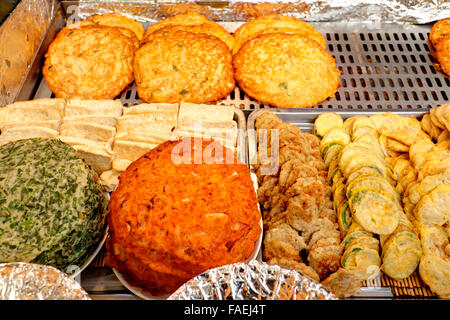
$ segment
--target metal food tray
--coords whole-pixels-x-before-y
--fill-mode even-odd
[[[315,116],[326,109],[340,112],[344,109],[373,110],[424,109],[423,113],[427,109],[448,102],[450,89],[450,79],[436,70],[433,64],[434,60],[427,41],[431,25],[384,24],[333,22],[312,23],[318,31],[322,32],[327,41],[328,51],[335,57],[338,68],[342,71],[340,88],[332,99],[324,101],[313,110],[302,110],[297,113],[306,116],[297,123],[304,131],[311,127],[308,123],[306,115]],[[25,100],[54,97],[44,80],[41,71],[48,46],[62,27],[70,14],[57,5],[55,9],[55,16],[24,81],[17,100]],[[98,257],[77,279],[93,299],[137,299],[117,279],[111,269],[103,266],[104,255],[100,253]],[[269,108],[249,97],[237,87],[230,95],[217,103],[229,104],[237,107],[234,117],[239,129],[246,129],[245,117],[255,110]],[[247,147],[247,138],[244,130],[239,130],[238,141],[240,148],[239,159],[247,164],[249,159],[248,150],[252,150],[251,138]],[[119,97],[125,107],[140,103],[135,86],[131,84]],[[374,290],[364,288],[359,297],[385,297],[389,295],[385,288]],[[273,112],[281,113],[284,121],[296,116],[296,111],[270,108]],[[237,29],[243,22],[217,22],[231,32]],[[149,23],[144,23],[144,28],[148,27]]]
[[[360,292],[351,299],[365,299],[384,298],[389,299],[401,297],[402,298],[425,298],[434,297],[434,295],[424,284],[416,272],[409,277],[400,281],[396,281],[381,273],[377,278],[366,281]],[[275,114],[285,123],[290,123],[301,129],[302,131],[311,133],[314,125],[314,121],[323,111],[312,109],[275,109],[258,110],[254,111],[249,115],[247,123],[248,137],[248,151],[250,168],[253,175],[256,171],[251,167],[257,153],[257,145],[255,123],[256,118],[264,112],[271,112]],[[363,115],[367,116],[385,113],[388,112],[384,110],[378,110],[362,111],[358,110],[338,111],[333,111],[341,116],[344,120],[350,117]],[[429,111],[417,109],[415,110],[401,110],[389,111],[400,116],[412,116],[419,119]]]
[[[427,39],[432,25],[419,25],[374,23],[336,22],[311,23],[326,39],[328,52],[336,58],[336,66],[341,71],[340,86],[334,96],[318,104],[315,108],[322,109],[390,110],[407,109],[427,109],[441,105],[450,101],[450,78],[441,72],[436,70],[434,57]],[[232,104],[241,109],[247,114],[254,110],[271,108],[271,106],[263,104],[248,96],[237,86],[232,92],[218,103]],[[136,87],[133,83],[130,87],[124,90],[120,96],[121,100],[127,105],[128,101],[133,104],[138,98]],[[38,96],[47,96],[52,94],[41,75],[39,79]],[[219,22],[228,32],[234,32],[243,22]],[[144,23],[144,28],[148,27],[150,23]]]

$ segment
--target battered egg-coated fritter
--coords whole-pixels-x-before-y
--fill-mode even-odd
[[[144,29],[142,24],[130,18],[124,16],[118,13],[105,13],[107,14],[95,15],[90,17],[86,19],[72,25],[68,25],[72,28],[78,24],[79,26],[94,25],[98,25],[114,27],[118,27],[127,29],[133,32],[139,41],[141,41],[144,33]]]
[[[235,77],[240,87],[250,96],[262,103],[282,108],[293,108],[312,107],[334,94],[339,86],[339,70],[337,70],[334,58],[313,39],[298,34],[270,33],[261,35],[245,43],[233,58],[233,62],[235,69]]]
[[[196,103],[204,103],[213,102],[227,96],[236,87],[233,75],[232,58],[231,52],[224,42],[215,37],[204,34],[181,31],[172,32],[164,28],[153,33],[147,43],[136,52],[134,64],[134,72],[139,98],[146,102],[158,102],[175,103],[181,101]]]
[[[175,25],[190,26],[204,24],[216,25],[218,24],[208,19],[203,15],[196,13],[187,13],[185,14],[181,14],[170,17],[163,20],[157,23],[151,25],[146,29],[144,35],[144,39],[148,35],[162,28]]]
[[[230,50],[233,50],[234,46],[234,37],[229,33],[221,26],[218,24],[202,23],[204,24],[190,25],[169,25],[157,30],[166,30],[167,34],[172,33],[178,30],[210,35],[216,37],[226,43]],[[146,32],[143,41],[144,44],[152,39],[153,32]]]
[[[128,85],[133,81],[133,62],[136,44],[131,38],[125,35],[122,28],[99,26],[86,26],[72,29],[64,28],[50,45],[45,57],[45,63],[43,69],[43,74],[47,84],[57,98],[107,99],[115,98]]]
[[[441,70],[445,73],[450,76],[450,18],[446,19],[440,20],[434,24],[431,30],[430,35],[430,41],[435,51],[435,56],[440,65]]]
[[[320,43],[319,44],[325,48],[325,40],[321,34],[315,30],[313,26],[296,18],[286,16],[279,14],[269,14],[271,15],[266,15],[250,20],[237,29],[233,34],[236,42],[234,52],[233,50],[234,55],[245,42],[254,38],[261,34],[272,32],[276,32],[297,33],[309,36]]]

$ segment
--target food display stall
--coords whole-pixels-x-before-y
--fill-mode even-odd
[[[23,0],[9,7],[0,28],[0,248],[0,288],[17,288],[11,273],[24,275],[48,264],[52,269],[39,271],[66,274],[57,280],[79,291],[28,297],[45,299],[50,297],[104,299],[268,299],[450,299],[450,146],[450,2],[437,0],[407,1],[399,0],[373,1],[89,1]],[[5,289],[4,300],[22,296]],[[198,149],[203,158],[195,163]]]

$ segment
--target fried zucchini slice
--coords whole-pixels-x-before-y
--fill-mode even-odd
[[[325,150],[326,148],[331,146],[331,143],[338,143],[344,146],[350,143],[351,141],[350,136],[341,128],[333,128],[326,133],[320,141],[319,145],[322,157],[324,157]]]
[[[344,268],[351,268],[357,270],[358,276],[361,280],[366,280],[374,278],[378,276],[380,272],[381,259],[379,255],[378,251],[370,248],[366,248],[356,245],[348,248],[344,253],[341,259],[341,263]]]
[[[382,158],[375,154],[369,146],[359,143],[352,142],[344,147],[341,152],[339,159],[339,167],[343,173],[347,178],[351,171],[364,165],[368,165],[375,166],[385,175],[387,174],[386,166]]]
[[[338,160],[336,158],[335,160],[331,161],[328,168],[327,180],[330,185],[332,184],[334,176],[339,170],[338,164]]]
[[[416,235],[410,232],[401,232],[392,237],[384,244],[382,252],[382,262],[381,270],[393,279],[398,280],[404,279],[410,276],[416,269],[419,263],[422,253],[420,241]]]
[[[346,186],[344,183],[340,182],[336,188],[333,193],[333,206],[335,211],[337,212],[338,208],[347,200],[346,195]]]
[[[351,210],[352,216],[364,229],[377,234],[390,234],[397,228],[399,221],[399,207],[393,200],[381,192],[370,188],[366,188],[353,193],[351,198],[349,200],[349,206]]]
[[[313,133],[314,134],[321,139],[329,131],[334,128],[343,128],[343,120],[340,115],[331,112],[327,112],[319,115],[314,122]]]
[[[380,243],[378,239],[372,236],[366,235],[362,235],[364,236],[357,237],[353,239],[348,243],[347,247],[351,247],[356,245],[365,248],[369,248],[375,250],[379,252],[380,247]]]
[[[342,144],[338,143],[332,143],[331,146],[330,146],[324,150],[324,154],[323,159],[326,165],[328,166],[332,161],[337,159],[338,158],[340,153],[344,146]]]
[[[364,237],[369,236],[367,237],[372,237],[373,233],[366,231],[356,223],[356,224],[353,222],[348,230],[348,233],[344,238],[341,243],[341,245],[342,251],[346,251],[346,249],[350,243],[351,242],[355,239],[360,237]]]
[[[389,196],[392,200],[397,201],[400,203],[401,199],[400,195],[392,186],[387,180],[383,178],[370,175],[361,175],[347,184],[346,195],[349,200],[353,193],[365,188],[371,188],[384,193],[384,194]]]
[[[347,184],[351,183],[356,179],[361,176],[372,176],[377,177],[384,178],[383,173],[380,169],[375,166],[366,165],[362,165],[354,170],[347,178]]]
[[[338,215],[338,225],[341,232],[341,237],[345,236],[351,224],[352,220],[352,219],[348,205],[348,201],[345,201],[344,203],[340,205],[337,211]]]
[[[358,129],[362,127],[367,127],[365,126],[376,128],[374,123],[373,123],[372,119],[367,116],[355,116],[354,119],[352,126],[351,135],[353,139],[354,134],[358,131]]]

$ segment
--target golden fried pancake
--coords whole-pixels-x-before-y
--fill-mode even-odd
[[[312,38],[311,39],[316,41],[322,48],[326,49],[326,42],[324,38],[321,33],[315,30],[310,30],[291,28],[267,28],[263,30],[262,30],[250,35],[249,36],[244,42],[245,44],[245,42],[263,34],[274,33],[298,34],[308,37]],[[236,44],[235,47],[234,52],[236,53],[239,49],[239,48]]]
[[[79,22],[79,26],[92,25],[98,25],[114,27],[119,27],[127,29],[131,31],[135,34],[139,41],[141,41],[143,37],[144,31],[142,24],[132,19],[122,15],[118,13],[105,13],[107,14],[95,15]]]
[[[448,75],[450,75],[450,18],[446,19],[440,20],[434,24],[431,30],[429,39],[435,51],[434,53],[437,60],[440,65],[441,70]]]
[[[185,14],[181,14],[171,17],[167,18],[157,23],[151,25],[145,30],[144,37],[145,38],[150,34],[162,28],[172,25],[190,26],[204,24],[216,25],[218,24],[208,19],[203,15],[196,13],[189,13]]]
[[[235,77],[240,87],[250,96],[262,103],[282,108],[292,108],[311,107],[331,96],[336,92],[339,84],[339,72],[336,68],[334,58],[315,41],[307,37],[295,34],[272,33],[259,36],[245,43],[234,57],[233,62],[235,69]]]
[[[271,15],[266,15],[250,20],[237,29],[234,33],[234,37],[236,42],[235,46],[234,55],[242,45],[247,41],[255,37],[263,32],[267,29],[272,28],[287,28],[292,29],[301,30],[305,33],[308,33],[314,35],[314,38],[319,38],[320,34],[317,36],[317,32],[312,25],[295,18],[286,16],[279,14],[269,14]]]
[[[215,37],[203,34],[181,31],[176,31],[166,36],[164,29],[154,33],[151,40],[144,45],[136,52],[134,66],[135,79],[139,97],[146,102],[162,102],[173,103],[181,101],[196,103],[206,103],[218,100],[228,95],[235,88],[231,53],[226,44]]]
[[[441,41],[445,38],[448,40],[448,36],[450,32],[450,18],[446,19],[443,19],[436,22],[433,26],[430,32],[430,41],[433,46],[435,46]]]
[[[169,25],[157,30],[165,30],[166,34],[172,33],[179,30],[184,31],[188,31],[188,32],[205,34],[209,35],[214,36],[226,43],[231,52],[234,47],[234,37],[229,33],[221,26],[219,24],[215,24],[203,23],[204,24],[192,25]],[[144,44],[152,39],[153,32],[151,33],[146,33],[143,42]]]
[[[43,69],[43,74],[47,84],[56,97],[67,98],[96,99],[111,99],[117,96],[129,84],[133,81],[133,62],[135,50],[135,43],[121,32],[119,28],[103,26],[85,26],[80,28],[72,29],[65,28],[61,31],[50,45],[45,57],[45,63]]]

